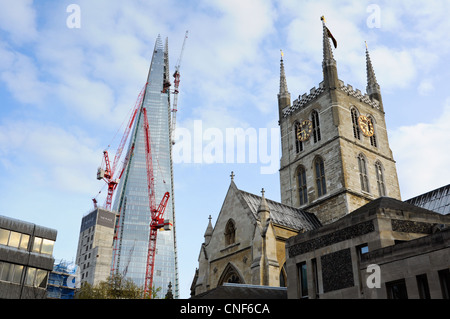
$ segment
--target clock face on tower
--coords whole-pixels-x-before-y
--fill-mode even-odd
[[[373,136],[374,132],[374,128],[372,122],[368,117],[361,115],[358,119],[359,126],[365,136],[369,137]]]
[[[309,120],[303,120],[297,127],[297,136],[298,140],[303,142],[304,141],[308,140],[312,131],[312,122]]]

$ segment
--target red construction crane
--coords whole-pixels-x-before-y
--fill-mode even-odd
[[[145,90],[147,83],[139,94],[126,127],[114,159],[112,167],[110,165],[109,154],[105,149],[104,153],[105,169],[99,168],[97,174],[97,179],[99,180],[103,179],[107,183],[108,191],[105,203],[105,209],[111,210],[112,199],[115,190],[121,178],[134,149],[134,143],[132,143],[118,174],[115,175],[117,165],[120,159],[131,129],[135,121],[137,113],[142,103]],[[115,274],[118,266],[118,253],[120,245],[119,234],[123,209],[119,208],[119,210],[116,214],[116,219],[115,230],[113,239],[114,243],[112,268],[111,269],[111,274]],[[94,207],[97,208],[95,197],[94,200]]]
[[[166,230],[170,230],[171,225],[170,221],[163,218],[165,209],[170,196],[169,191],[165,193],[157,209],[156,207],[155,200],[153,164],[150,139],[151,140],[146,108],[142,108],[144,123],[145,146],[146,156],[147,176],[150,212],[151,212],[150,230],[147,260],[144,293],[144,298],[151,298],[151,292],[153,285],[153,278],[157,236],[157,231],[162,228]]]
[[[134,147],[134,140],[125,159],[123,167],[120,171],[118,178],[113,178],[116,168],[119,159],[131,128],[135,120],[139,107],[143,120],[145,140],[146,164],[149,204],[151,217],[146,269],[144,292],[144,298],[152,298],[151,293],[153,286],[153,277],[155,262],[157,231],[161,229],[167,230],[171,229],[172,224],[168,219],[164,219],[164,214],[170,195],[169,191],[165,193],[157,209],[156,207],[153,168],[153,163],[151,147],[151,139],[146,107],[143,106],[143,100],[145,96],[145,90],[147,83],[139,96],[128,124],[117,153],[112,167],[110,167],[108,152],[104,150],[105,169],[99,168],[97,178],[105,180],[108,185],[108,194],[106,202],[107,209],[111,209],[112,197],[114,192],[132,154]],[[116,222],[116,228],[114,238],[113,261],[111,271],[111,275],[118,271],[119,264],[119,253],[121,245],[121,236],[119,231],[121,223],[121,213],[119,209]],[[176,122],[176,117],[180,78],[179,68],[186,40],[188,35],[188,31],[186,31],[185,37],[174,75],[175,79],[174,101],[172,123],[172,133],[175,128]],[[163,93],[167,90],[170,85],[166,85]],[[123,207],[125,211],[126,197]],[[94,198],[94,206],[96,202]]]
[[[172,133],[173,135],[176,127],[176,118],[178,99],[179,88],[180,78],[180,71],[179,73],[181,61],[185,45],[186,40],[188,37],[188,31],[186,31],[181,51],[179,58],[175,67],[175,71],[173,75],[174,77],[174,85],[175,83],[174,92],[174,99],[172,111],[173,112],[172,121]],[[172,135],[172,144],[175,144],[174,140]]]
[[[97,179],[99,180],[103,179],[107,183],[108,187],[108,191],[106,199],[105,208],[111,211],[111,207],[113,194],[121,178],[127,163],[131,154],[133,150],[132,146],[130,150],[125,159],[122,167],[118,176],[115,176],[117,165],[122,154],[123,149],[127,140],[139,107],[142,103],[143,93],[144,95],[145,86],[141,91],[136,102],[127,126],[126,125],[125,131],[116,153],[112,167],[110,165],[109,155],[107,150],[104,150],[103,155],[104,153],[105,169],[99,167],[97,173]],[[94,207],[96,207],[96,201],[94,198]]]

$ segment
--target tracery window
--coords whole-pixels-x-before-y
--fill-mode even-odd
[[[321,140],[320,124],[319,119],[319,113],[315,110],[314,110],[311,115],[312,127],[314,144]]]
[[[307,193],[306,173],[305,167],[301,166],[297,169],[298,186],[300,205],[306,204],[308,202]]]
[[[231,218],[227,223],[225,229],[225,234],[224,232],[225,238],[225,245],[227,246],[232,244],[235,243],[235,235],[236,229],[234,221]]]
[[[353,134],[355,138],[360,139],[360,129],[358,123],[358,116],[359,116],[358,112],[356,108],[352,108],[351,110],[351,114],[353,130]]]
[[[297,121],[294,125],[294,137],[296,153],[303,151],[303,142],[298,139],[297,134],[298,128],[300,124]]]
[[[376,175],[378,191],[380,197],[385,196],[386,196],[386,191],[384,179],[384,175],[383,168],[380,162],[378,160],[375,164]]]
[[[360,177],[361,189],[366,192],[369,192],[369,184],[367,170],[366,157],[362,154],[361,153],[358,157],[358,163],[359,173]]]
[[[326,194],[327,190],[326,189],[326,183],[324,165],[323,159],[319,156],[314,162],[315,171],[316,183],[318,197],[322,196],[322,195]]]
[[[370,136],[370,142],[372,146],[377,147],[377,142],[375,129],[374,122],[373,118],[369,116],[369,119],[374,130],[373,134],[374,135]]]

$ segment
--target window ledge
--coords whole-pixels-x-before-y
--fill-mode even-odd
[[[219,251],[222,252],[223,252],[231,249],[240,245],[240,242],[235,243],[231,244],[224,248]]]

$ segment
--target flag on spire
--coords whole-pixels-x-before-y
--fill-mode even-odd
[[[325,26],[326,29],[328,37],[331,38],[332,41],[335,48],[337,48],[337,42],[336,40],[328,28]],[[323,15],[321,18],[322,22],[323,20],[324,26],[325,24],[325,18]]]

